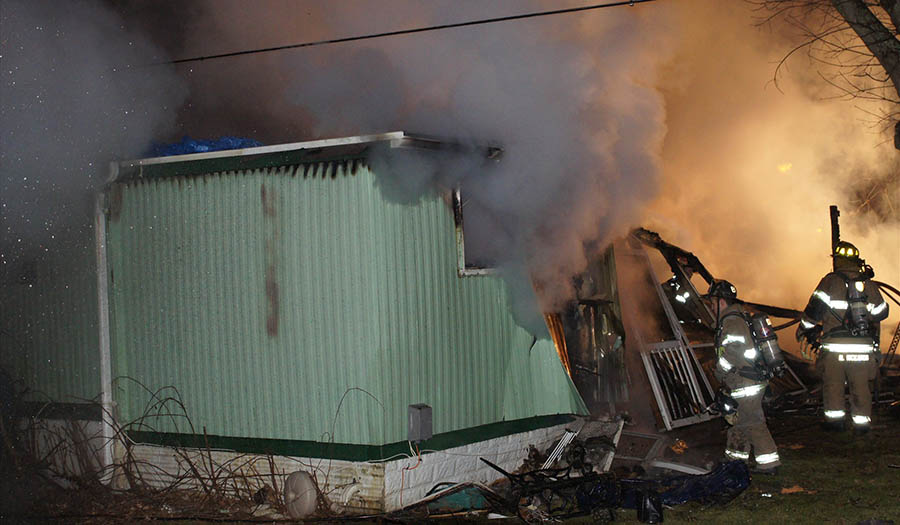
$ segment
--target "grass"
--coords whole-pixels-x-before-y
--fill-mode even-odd
[[[888,465],[900,465],[900,420],[883,412],[877,415],[871,432],[864,437],[854,436],[852,432],[828,433],[819,428],[819,419],[811,416],[782,416],[769,419],[769,425],[778,445],[783,464],[776,476],[755,475],[749,488],[727,505],[706,507],[695,502],[665,510],[664,521],[668,524],[688,523],[769,524],[855,524],[868,519],[891,520],[900,525],[900,469]],[[617,513],[617,523],[638,523],[634,511],[621,509]]]

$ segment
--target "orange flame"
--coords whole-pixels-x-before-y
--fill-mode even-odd
[[[570,378],[572,377],[572,372],[565,339],[562,320],[558,313],[549,313],[544,315],[545,320],[558,355],[560,360],[567,372]]]

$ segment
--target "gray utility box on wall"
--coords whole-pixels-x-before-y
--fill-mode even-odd
[[[408,441],[413,442],[418,442],[426,440],[432,437],[432,407],[426,404],[413,404],[408,406]]]

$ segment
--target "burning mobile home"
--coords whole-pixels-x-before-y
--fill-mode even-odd
[[[193,464],[184,450],[206,450],[211,471],[233,463],[236,456],[253,472],[266,470],[282,487],[289,472],[312,471],[320,488],[338,507],[360,510],[392,510],[420,498],[437,483],[449,480],[491,481],[500,475],[477,458],[481,457],[511,472],[521,464],[531,444],[540,448],[554,443],[578,415],[631,423],[617,432],[619,461],[650,461],[659,450],[660,433],[716,417],[708,409],[717,386],[712,378],[714,320],[699,297],[713,277],[696,256],[639,229],[595,258],[575,281],[577,297],[562,310],[546,315],[550,338],[536,338],[515,322],[504,285],[496,273],[467,257],[460,192],[453,189],[403,205],[386,198],[371,158],[376,151],[441,151],[459,146],[399,132],[116,163],[96,209],[98,351],[73,364],[84,388],[55,394],[96,398],[89,385],[99,385],[99,403],[41,404],[43,418],[91,420],[107,481],[136,480],[160,486],[181,482]],[[798,311],[748,303],[751,308],[782,318],[798,318]],[[803,390],[803,383],[792,373],[777,386],[783,391]],[[490,162],[500,154],[496,148],[477,152]]]
[[[495,457],[504,468],[515,469],[529,445],[553,440],[573,414],[614,418],[627,411],[633,422],[630,432],[670,429],[707,420],[714,390],[703,367],[711,360],[711,319],[690,280],[692,270],[708,281],[712,277],[694,256],[640,231],[606,251],[580,279],[578,302],[566,311],[546,316],[552,340],[536,338],[515,324],[501,280],[488,269],[472,265],[465,253],[462,203],[457,190],[401,206],[387,199],[368,160],[375,149],[453,150],[454,145],[400,133],[377,135],[214,153],[157,158],[117,164],[98,212],[101,324],[105,404],[137,445],[131,453],[157,463],[173,462],[169,451],[149,445],[203,446],[253,454],[273,453],[282,458],[330,459],[326,490],[360,483],[350,506],[388,510],[421,495],[443,476],[486,481],[496,476],[474,457]],[[646,249],[658,249],[683,287],[670,303]],[[426,455],[413,473],[405,461],[384,461],[410,452],[410,442],[421,442],[418,449],[447,452]],[[176,391],[182,418],[156,401]],[[469,462],[452,454],[464,446]]]
[[[458,146],[398,133],[116,162],[96,210],[98,334],[96,354],[87,348],[68,369],[86,384],[78,390],[37,382],[32,389],[50,391],[56,400],[77,397],[101,402],[32,404],[45,418],[90,420],[108,479],[126,456],[144,471],[124,473],[161,486],[181,478],[190,466],[172,448],[216,449],[226,464],[230,454],[275,455],[277,472],[315,471],[322,488],[347,507],[386,511],[413,500],[446,477],[487,481],[499,475],[477,459],[480,455],[511,471],[519,465],[531,444],[540,447],[556,440],[575,415],[597,415],[616,417],[628,395],[628,383],[647,383],[633,369],[626,373],[624,349],[633,336],[626,337],[618,290],[632,288],[615,270],[626,253],[617,248],[594,261],[580,283],[578,308],[546,316],[552,338],[536,338],[515,322],[501,278],[466,255],[462,204],[458,190],[401,205],[386,198],[370,160],[374,151],[444,151]],[[413,471],[407,468],[412,441],[426,453]],[[486,148],[481,154],[491,163],[500,151]]]
[[[345,504],[370,509],[389,509],[419,496],[445,475],[489,480],[494,474],[474,456],[481,453],[514,469],[530,444],[547,441],[575,414],[587,413],[550,340],[536,338],[514,323],[501,280],[490,272],[466,267],[458,200],[448,193],[405,206],[386,201],[367,158],[375,148],[437,148],[440,143],[399,133],[134,161],[116,164],[97,218],[100,261],[101,337],[104,403],[136,446],[130,452],[158,464],[172,464],[172,454],[153,445],[197,446],[294,458],[281,466],[287,471],[304,469],[298,464],[328,459],[327,488],[359,485]],[[401,473],[406,461],[387,461],[410,452],[410,441],[423,450],[465,449],[471,462],[450,454],[428,454],[415,472]],[[177,405],[158,402],[177,393]]]

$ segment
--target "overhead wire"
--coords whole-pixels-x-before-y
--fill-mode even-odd
[[[441,30],[532,18],[624,6],[633,6],[637,4],[651,2],[656,0],[622,0],[615,2],[528,13],[476,20],[385,32],[301,43],[208,55],[179,59],[151,64],[156,65],[179,64],[254,54],[341,43]]]

